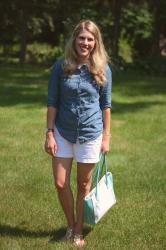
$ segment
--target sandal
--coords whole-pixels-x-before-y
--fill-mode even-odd
[[[67,230],[65,236],[64,236],[59,240],[60,242],[64,242],[68,241],[73,240],[73,229],[71,228],[67,228]]]
[[[78,234],[74,234],[73,241],[75,246],[78,247],[84,247],[86,244],[83,238],[83,235]]]

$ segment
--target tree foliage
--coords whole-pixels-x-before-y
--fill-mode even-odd
[[[18,55],[22,64],[25,61],[28,44],[45,43],[49,44],[50,46],[63,47],[65,42],[74,26],[80,19],[89,19],[94,20],[98,24],[102,31],[105,44],[110,54],[116,57],[119,55],[119,45],[125,49],[126,44],[130,49],[132,59],[137,58],[145,58],[152,55],[154,56],[158,56],[165,53],[166,39],[166,0],[160,0],[157,1],[153,0],[92,0],[88,1],[66,0],[31,0],[24,2],[20,0],[1,0],[0,5],[0,24],[1,22],[0,31],[0,43],[3,48],[4,55],[8,55],[10,52],[13,44],[19,44],[20,51]]]

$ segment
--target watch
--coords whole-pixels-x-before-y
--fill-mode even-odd
[[[50,128],[46,128],[46,133],[51,132],[55,133],[54,132],[54,129]]]

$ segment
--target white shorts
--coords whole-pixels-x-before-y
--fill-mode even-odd
[[[100,135],[97,139],[80,144],[78,140],[77,141],[76,143],[71,143],[61,136],[56,127],[54,136],[57,144],[57,151],[55,154],[56,157],[70,158],[74,158],[77,162],[84,163],[96,163],[99,161],[99,157],[101,149],[102,135]]]

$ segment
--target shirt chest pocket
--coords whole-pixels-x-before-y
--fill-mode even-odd
[[[73,76],[69,76],[71,77],[63,77],[61,81],[61,89],[62,93],[66,95],[71,95],[72,93],[72,95],[77,93],[78,84],[78,80],[77,77]]]

